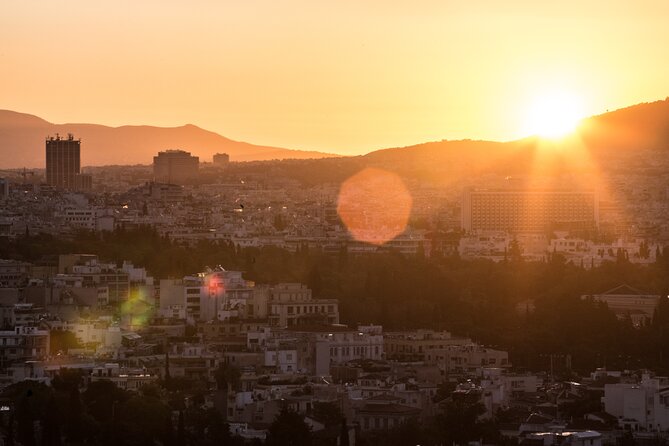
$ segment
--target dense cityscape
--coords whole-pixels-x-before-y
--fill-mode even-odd
[[[0,293],[2,317],[0,371],[4,444],[272,444],[363,445],[383,441],[389,444],[664,444],[669,426],[668,368],[664,326],[669,327],[668,260],[663,254],[669,241],[666,179],[659,177],[638,181],[645,168],[629,168],[613,177],[614,190],[566,186],[574,177],[551,179],[550,186],[529,185],[523,176],[479,175],[442,188],[425,181],[394,182],[396,175],[372,166],[344,181],[307,181],[291,173],[295,160],[237,164],[222,152],[206,163],[184,150],[169,149],[156,154],[152,166],[80,168],[85,142],[70,136],[50,135],[45,142],[46,170],[6,169],[0,182]],[[375,191],[392,194],[393,206]]]
[[[362,1],[274,0],[1,0],[0,15],[0,446],[669,446],[669,1],[535,0],[366,0]]]

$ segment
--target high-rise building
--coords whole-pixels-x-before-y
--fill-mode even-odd
[[[181,150],[167,150],[159,153],[154,158],[153,164],[154,176],[155,181],[160,182],[164,182],[172,184],[182,184],[197,178],[199,169],[199,158],[190,154],[192,153]]]
[[[75,140],[72,134],[68,134],[67,138],[61,138],[57,133],[55,137],[48,137],[46,140],[46,170],[47,184],[56,188],[72,190],[80,188],[81,179],[77,179],[80,174],[80,151],[81,139]]]
[[[470,189],[464,192],[461,212],[463,229],[468,232],[480,230],[489,230],[515,232],[541,232],[555,228],[582,229],[591,229],[599,226],[599,205],[598,194],[592,190],[544,190],[522,189],[480,190]]]
[[[9,196],[9,180],[5,178],[0,178],[0,200],[5,199]]]
[[[224,168],[228,166],[230,159],[229,155],[226,153],[216,153],[213,157],[213,163],[215,167]]]

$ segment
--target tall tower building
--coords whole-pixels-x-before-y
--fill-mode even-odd
[[[159,153],[154,158],[153,164],[154,176],[155,181],[160,182],[164,182],[172,184],[183,184],[189,181],[197,178],[199,170],[199,158],[190,154],[192,153],[181,150],[167,150]]]
[[[67,138],[61,138],[57,133],[55,137],[48,137],[46,140],[46,170],[47,184],[57,188],[73,190],[79,188],[80,164],[80,148],[81,140],[75,140],[72,134],[68,134]]]

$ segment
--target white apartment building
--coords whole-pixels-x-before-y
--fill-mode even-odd
[[[493,349],[474,344],[468,345],[460,345],[450,346],[443,349],[430,350],[426,355],[425,360],[429,363],[436,364],[439,368],[442,375],[455,374],[479,374],[482,368],[493,367],[510,368],[511,364],[509,361],[507,352]]]
[[[275,373],[294,373],[298,371],[298,353],[296,349],[286,349],[282,348],[274,350],[275,349],[268,348],[264,353],[264,367],[273,368]]]
[[[186,311],[186,319],[193,323],[199,321],[208,321],[223,317],[240,316],[245,314],[247,303],[252,301],[254,294],[254,283],[242,279],[242,272],[232,271],[227,271],[221,268],[215,269],[178,279],[168,279],[160,281],[159,308],[163,311],[176,308],[175,306],[182,306]]]
[[[36,360],[46,358],[49,354],[49,344],[50,336],[48,330],[42,330],[32,326],[18,326],[11,330],[4,330],[0,331],[0,369],[4,369],[13,362],[17,361]]]
[[[305,285],[297,283],[283,283],[270,288],[268,308],[270,325],[280,327],[291,327],[300,325],[329,324],[339,324],[339,316],[338,301],[334,299],[313,299],[311,290]]]
[[[669,377],[652,377],[648,374],[643,374],[641,382],[637,384],[622,383],[614,384],[606,384],[604,389],[605,393],[603,399],[605,411],[618,418],[620,427],[635,430],[656,432],[669,430]]]
[[[472,339],[456,337],[449,332],[445,331],[438,332],[433,330],[421,329],[416,330],[401,332],[389,332],[385,334],[384,341],[386,355],[388,359],[408,360],[425,360],[427,353],[431,351],[445,348],[456,345],[468,345],[472,344]]]
[[[143,369],[135,368],[125,368],[116,363],[108,363],[93,368],[89,378],[93,382],[103,380],[108,380],[114,383],[119,389],[131,391],[137,391],[143,386],[158,380],[158,375],[152,375]]]
[[[110,322],[105,320],[79,320],[73,324],[72,329],[78,341],[83,344],[93,344],[103,348],[112,349],[119,348],[122,343],[122,335],[120,327],[110,324]]]

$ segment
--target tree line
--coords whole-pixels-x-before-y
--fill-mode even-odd
[[[598,366],[625,368],[647,367],[669,370],[669,249],[658,250],[656,263],[645,266],[632,264],[624,256],[590,269],[567,262],[559,253],[550,254],[544,262],[526,262],[517,256],[509,255],[507,260],[496,263],[485,259],[465,260],[455,256],[411,256],[390,252],[368,255],[352,255],[343,250],[333,255],[303,245],[294,253],[276,247],[240,248],[229,243],[203,240],[191,246],[178,243],[161,236],[150,227],[130,231],[121,230],[99,234],[84,231],[70,240],[40,234],[0,242],[0,257],[38,262],[63,253],[94,253],[104,260],[130,260],[138,266],[143,266],[156,278],[179,277],[201,271],[207,266],[221,265],[227,269],[244,271],[244,277],[258,283],[303,282],[312,289],[315,297],[340,299],[341,320],[346,324],[369,323],[382,324],[385,330],[428,328],[448,330],[456,335],[467,336],[482,344],[508,350],[514,365],[535,370],[546,370],[551,355],[577,371],[586,372]],[[580,297],[604,292],[623,283],[662,297],[651,321],[635,329],[630,318],[618,319],[605,304]]]

